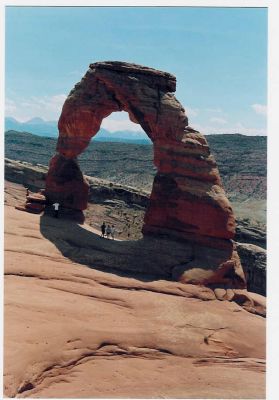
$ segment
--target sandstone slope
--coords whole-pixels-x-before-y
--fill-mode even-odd
[[[15,198],[7,196],[5,223],[5,349],[4,375],[5,395],[9,397],[56,398],[114,398],[165,397],[188,398],[261,398],[265,397],[265,377],[264,370],[265,348],[265,320],[260,316],[248,312],[236,302],[220,301],[221,293],[204,287],[162,280],[146,275],[135,274],[131,271],[125,275],[115,271],[98,270],[78,261],[79,256],[90,254],[91,260],[98,264],[97,244],[99,240],[99,255],[104,247],[107,254],[114,252],[117,243],[99,238],[95,230],[87,225],[78,227],[91,235],[94,246],[77,247],[76,222],[65,219],[56,220],[49,216],[41,216],[18,211],[11,205]],[[263,303],[264,297],[251,295],[257,304]],[[69,253],[61,252],[66,237]],[[18,190],[18,199],[23,194]],[[42,217],[45,230],[42,232]],[[77,251],[75,260],[72,254]]]

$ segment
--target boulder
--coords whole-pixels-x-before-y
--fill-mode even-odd
[[[46,197],[44,195],[37,193],[33,194],[27,196],[27,201],[40,204],[46,204]]]
[[[16,209],[22,211],[30,212],[32,213],[39,214],[45,210],[45,205],[43,204],[30,202],[26,202],[25,204],[15,206]]]

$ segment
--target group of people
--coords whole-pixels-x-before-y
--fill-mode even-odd
[[[115,226],[113,225],[106,225],[104,221],[103,224],[101,226],[101,237],[110,239],[109,238],[111,237],[113,240],[115,237]]]

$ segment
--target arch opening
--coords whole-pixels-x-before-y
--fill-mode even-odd
[[[96,185],[90,185],[88,201],[88,205],[84,213],[86,221],[94,228],[99,229],[103,221],[110,226],[114,225],[116,230],[116,237],[122,240],[137,240],[142,238],[142,228],[149,197],[157,170],[154,164],[154,155],[152,142],[140,126],[130,121],[127,111],[112,113],[102,121],[100,129],[92,139],[86,151],[80,155],[79,160],[80,169],[86,175],[103,180],[96,191]]]

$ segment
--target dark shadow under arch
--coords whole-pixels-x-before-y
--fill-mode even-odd
[[[172,270],[180,260],[180,263],[187,263],[193,258],[193,249],[192,245],[177,241],[172,243],[166,238],[147,237],[134,241],[121,241],[101,238],[100,235],[87,229],[83,224],[83,218],[82,213],[77,213],[73,214],[70,210],[62,212],[59,219],[53,218],[53,211],[47,207],[45,212],[40,218],[40,230],[43,236],[57,247],[61,254],[76,263],[82,264],[88,267],[114,273],[121,276],[132,277],[144,281],[149,281],[161,279],[172,280]],[[170,245],[173,245],[170,251]]]

